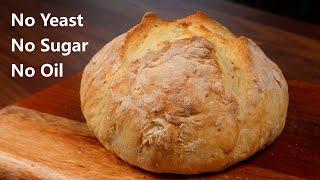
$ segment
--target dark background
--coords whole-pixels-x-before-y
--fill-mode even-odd
[[[162,18],[170,20],[187,16],[197,11],[202,11],[228,28],[238,36],[242,35],[253,39],[273,61],[277,63],[288,80],[296,80],[320,83],[320,26],[314,23],[319,21],[318,5],[317,1],[259,0],[166,0],[73,0],[8,0],[1,1],[0,10],[0,108],[16,102],[60,81],[64,80],[81,71],[95,53],[107,43],[118,35],[125,32],[138,23],[145,12],[152,11]],[[23,52],[11,53],[11,38],[23,38],[27,41],[34,41],[39,48],[39,40],[45,37],[49,38],[53,41],[89,41],[89,46],[86,52],[80,53],[74,53],[64,58],[60,53],[46,52],[41,52],[38,47],[33,53]],[[50,12],[55,16],[74,16],[82,13],[84,19],[84,27],[68,27],[64,28],[44,27],[39,23],[32,27],[11,27],[11,12],[22,13],[26,16],[34,16],[37,22],[42,22],[39,16],[39,12]],[[22,63],[26,66],[31,66],[39,69],[43,63],[64,63],[64,78],[45,78],[39,75],[32,78],[11,78],[11,64]]]
[[[291,17],[292,18],[311,23],[316,24],[320,24],[320,5],[319,0],[229,0],[229,1],[241,4],[255,8],[265,11],[267,11],[283,16]]]

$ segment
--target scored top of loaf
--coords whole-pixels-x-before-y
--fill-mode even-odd
[[[152,50],[156,44],[149,44],[143,41],[148,40],[148,36],[154,38],[160,38],[153,42],[160,44],[159,42],[174,41],[180,39],[184,37],[188,37],[194,35],[208,37],[208,36],[217,35],[221,38],[230,39],[235,37],[230,31],[219,23],[212,19],[202,12],[199,11],[193,15],[189,16],[185,18],[172,21],[166,21],[156,16],[156,14],[152,12],[148,12],[143,16],[142,21],[128,32],[125,39],[125,44],[123,53],[128,56],[134,58],[139,56],[135,53],[141,53],[141,54],[146,52],[142,43],[146,43],[152,47],[148,46],[148,51],[152,51]],[[139,52],[135,52],[138,48]],[[131,55],[132,52],[135,55]]]

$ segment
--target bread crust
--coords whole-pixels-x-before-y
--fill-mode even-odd
[[[117,37],[102,48],[92,59],[86,67],[83,73],[80,92],[82,110],[90,130],[92,130],[104,146],[125,161],[133,165],[149,171],[161,173],[194,174],[219,171],[247,158],[271,143],[279,136],[285,124],[288,104],[288,89],[287,84],[280,70],[251,39],[243,37],[237,37],[227,29],[200,11],[195,14],[175,21],[165,21],[159,18],[153,13],[146,13],[141,22],[126,33]]]

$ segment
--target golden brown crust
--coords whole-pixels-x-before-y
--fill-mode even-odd
[[[273,141],[281,132],[284,127],[288,102],[288,91],[286,82],[280,70],[263,52],[252,40],[244,37],[237,37],[224,27],[201,12],[182,19],[170,22],[159,19],[154,13],[146,13],[141,22],[126,33],[114,39],[95,55],[84,70],[81,86],[81,106],[89,127],[106,147],[128,163],[150,171],[184,174],[193,174],[205,172],[218,171],[247,158]]]

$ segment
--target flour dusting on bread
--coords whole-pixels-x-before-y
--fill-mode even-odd
[[[288,104],[288,86],[280,70],[253,41],[245,37],[237,37],[226,28],[203,13],[199,12],[185,18],[173,21],[164,21],[151,12],[145,14],[141,22],[127,32],[111,41],[96,54],[84,70],[80,90],[82,110],[88,125],[104,146],[125,161],[131,164],[150,171],[161,173],[193,174],[220,171],[242,160],[246,159],[272,142],[278,137],[284,127]]]

